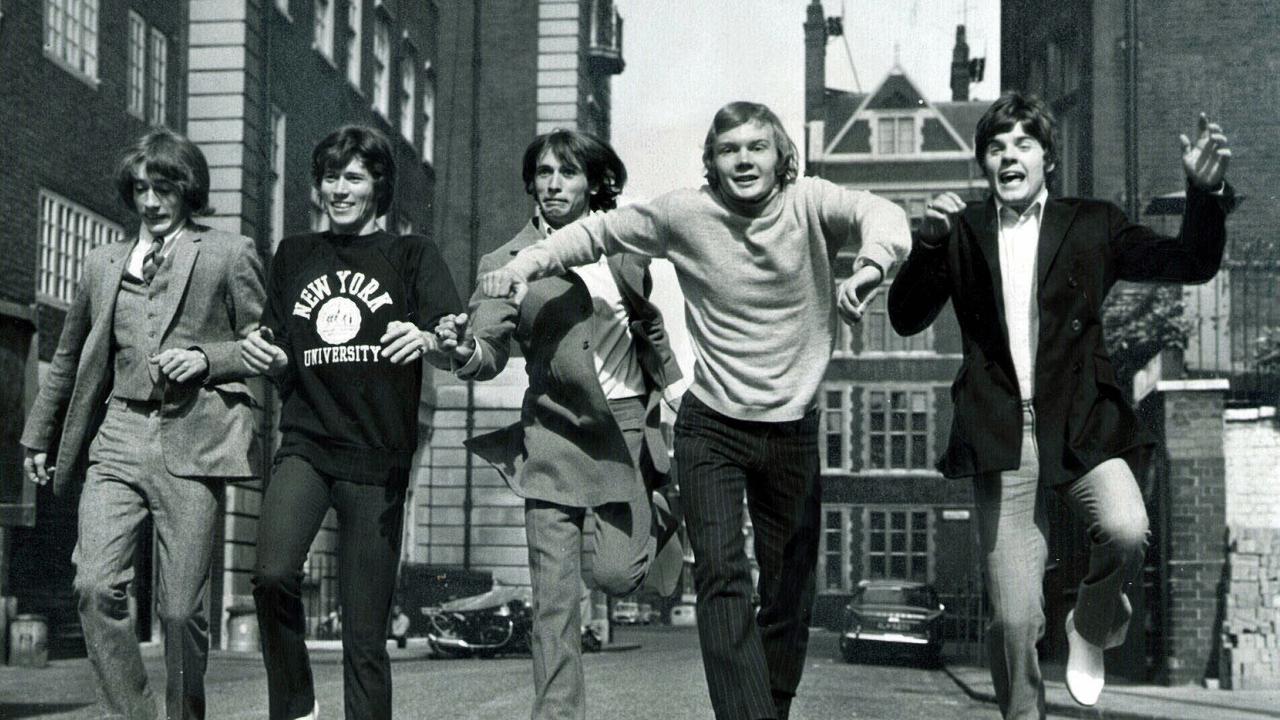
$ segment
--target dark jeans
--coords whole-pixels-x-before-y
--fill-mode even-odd
[[[744,421],[723,416],[688,392],[675,425],[675,456],[689,537],[695,557],[698,629],[709,692],[716,718],[738,720],[785,719],[803,671],[814,595],[820,514],[819,456],[817,446],[817,411],[797,421],[772,423]],[[745,552],[742,511],[744,494],[754,533],[754,550],[759,569],[759,612],[753,609],[750,564]]]
[[[270,720],[287,720],[309,714],[315,701],[313,681],[305,644],[306,620],[301,596],[304,560],[330,506],[338,511],[339,596],[342,614],[345,717],[349,720],[389,720],[391,716],[391,670],[385,640],[401,545],[407,470],[397,471],[387,486],[354,483],[322,474],[302,457],[286,456],[278,461],[262,501],[253,585],[267,674]]]

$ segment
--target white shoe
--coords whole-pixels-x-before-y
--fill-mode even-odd
[[[1097,702],[1105,683],[1104,649],[1089,642],[1076,631],[1073,621],[1074,609],[1067,614],[1065,626],[1069,647],[1069,652],[1066,670],[1066,687],[1073,700],[1082,706],[1093,707]]]

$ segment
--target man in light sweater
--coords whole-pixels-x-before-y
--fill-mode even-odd
[[[675,424],[675,458],[695,565],[699,635],[711,700],[717,719],[750,720],[786,718],[804,666],[819,536],[820,494],[815,395],[829,362],[838,313],[848,322],[859,321],[865,303],[891,266],[905,257],[911,244],[906,216],[896,205],[865,192],[850,192],[823,180],[797,177],[797,151],[777,117],[764,105],[738,101],[719,109],[704,141],[705,187],[673,191],[648,202],[590,216],[521,251],[509,264],[479,279],[481,290],[492,297],[523,297],[528,282],[623,251],[672,261],[686,300],[686,318],[696,358],[694,380]],[[745,495],[755,534],[755,555],[760,568],[758,613],[753,609],[750,565],[745,552],[741,509]],[[836,290],[831,269],[840,249],[857,250],[853,275]]]

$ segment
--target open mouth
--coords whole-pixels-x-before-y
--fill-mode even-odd
[[[1026,174],[1020,170],[1012,169],[1000,171],[997,176],[998,182],[1002,185],[1008,185],[1017,183],[1026,179]]]
[[[759,179],[759,176],[754,174],[749,174],[745,175],[738,175],[733,178],[734,182],[739,185],[748,185],[753,183]]]
[[[347,202],[330,202],[329,204],[330,208],[336,211],[340,212],[348,210],[353,207],[353,203]]]

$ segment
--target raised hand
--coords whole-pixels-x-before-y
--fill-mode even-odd
[[[1226,137],[1218,124],[1209,122],[1206,114],[1200,113],[1198,121],[1197,136],[1194,143],[1184,134],[1180,136],[1184,169],[1187,177],[1193,184],[1202,189],[1212,191],[1218,189],[1222,183],[1231,157],[1231,151]]]
[[[883,279],[883,274],[877,266],[868,264],[861,267],[849,278],[840,285],[837,291],[837,310],[842,320],[851,326],[860,322],[868,305],[875,296]]]
[[[955,192],[944,192],[934,197],[927,205],[919,230],[919,237],[926,242],[935,244],[941,242],[949,235],[952,225],[952,216],[961,212],[965,207],[965,202]]]
[[[491,298],[502,299],[509,298],[518,305],[522,300],[527,290],[527,283],[526,279],[505,267],[484,274],[479,278],[478,285],[482,293]]]

